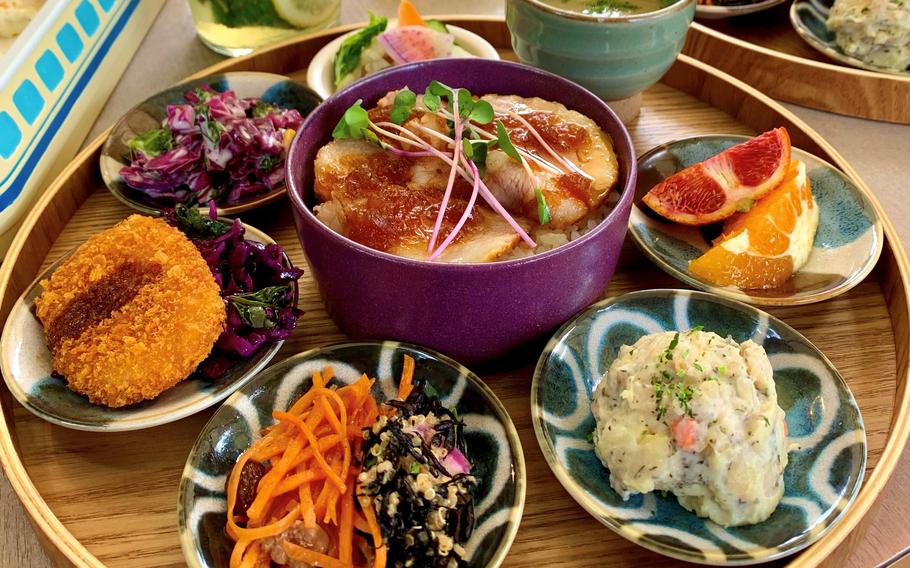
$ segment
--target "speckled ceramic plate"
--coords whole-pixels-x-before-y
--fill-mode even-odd
[[[260,97],[263,101],[283,107],[297,109],[304,118],[321,103],[321,97],[302,84],[297,83],[282,75],[256,72],[234,72],[217,75],[213,75],[179,84],[154,95],[127,112],[114,126],[100,153],[100,168],[103,180],[113,195],[128,206],[148,214],[160,214],[161,206],[142,192],[129,187],[123,182],[119,172],[128,162],[129,150],[126,144],[134,137],[155,128],[160,128],[162,121],[167,115],[167,104],[184,103],[183,94],[196,87],[208,85],[218,92],[234,90],[238,97]],[[277,200],[286,194],[286,188],[283,184],[273,190],[237,203],[219,204],[218,215],[233,215],[259,207]]]
[[[394,342],[361,342],[340,344],[300,353],[268,369],[226,401],[204,428],[189,455],[181,480],[178,498],[179,533],[186,561],[192,568],[225,568],[232,545],[225,534],[226,510],[225,480],[240,454],[259,436],[260,429],[272,423],[271,412],[276,409],[285,409],[311,386],[311,373],[331,364],[338,382],[353,383],[363,373],[378,378],[372,392],[377,401],[384,401],[395,395],[405,353],[416,359],[415,375],[424,377],[439,392],[444,405],[457,407],[459,416],[466,422],[465,435],[469,458],[480,481],[475,498],[475,530],[467,545],[471,567],[495,567],[501,564],[517,532],[524,505],[526,485],[525,465],[520,441],[511,419],[492,391],[471,371],[443,355],[417,346]]]
[[[0,367],[7,386],[14,397],[30,412],[53,423],[70,428],[89,431],[123,431],[144,429],[175,421],[218,403],[246,383],[274,357],[284,342],[278,342],[256,354],[253,358],[236,364],[215,381],[200,378],[191,378],[183,381],[151,400],[121,408],[111,408],[90,403],[86,397],[68,389],[65,380],[52,375],[52,358],[42,326],[35,314],[35,299],[44,291],[39,282],[50,277],[62,261],[72,253],[67,253],[42,273],[13,306],[0,339]],[[257,229],[245,224],[246,238],[265,243],[275,243],[270,237]]]
[[[883,227],[874,209],[861,190],[844,174],[823,160],[795,148],[791,155],[805,163],[813,195],[819,208],[819,225],[808,261],[793,277],[780,287],[764,290],[743,290],[733,286],[717,287],[688,272],[688,263],[710,248],[710,240],[720,234],[720,224],[698,227],[685,226],[665,220],[641,203],[642,197],[655,185],[679,170],[702,161],[734,145],[745,141],[748,137],[731,135],[693,137],[664,144],[649,151],[639,158],[637,190],[629,222],[629,232],[634,242],[658,267],[691,286],[737,300],[758,305],[789,305],[806,304],[826,300],[848,291],[869,274],[880,256],[883,244]]]
[[[797,0],[791,5],[790,14],[791,23],[798,35],[811,46],[829,58],[853,67],[864,69],[881,73],[910,76],[910,69],[900,70],[885,68],[876,66],[846,54],[836,43],[834,33],[828,31],[827,22],[829,10],[833,6],[834,0]]]
[[[728,6],[718,5],[708,5],[698,4],[696,7],[696,18],[707,20],[721,19],[750,14],[771,8],[788,0],[764,0],[757,2],[739,5],[732,5]]]
[[[832,528],[852,503],[862,483],[866,458],[866,440],[861,415],[849,388],[828,359],[803,336],[779,320],[755,308],[705,293],[679,290],[656,290],[630,293],[592,306],[561,328],[547,346],[537,366],[531,388],[531,413],[536,436],[547,462],[568,493],[593,516],[619,534],[651,550],[682,560],[717,565],[750,564],[772,560],[795,552],[811,544]],[[726,529],[681,507],[674,496],[653,493],[635,496],[624,502],[609,484],[609,473],[597,457],[588,438],[595,425],[590,406],[593,390],[624,344],[632,344],[642,335],[671,330],[687,330],[697,325],[740,342],[750,339],[764,346],[772,363],[780,406],[785,410],[790,442],[800,447],[790,453],[784,476],[786,492],[779,506],[767,521],[755,525]]]

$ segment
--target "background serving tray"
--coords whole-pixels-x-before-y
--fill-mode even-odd
[[[8,392],[0,387],[0,460],[49,550],[61,564],[81,566],[171,566],[183,564],[177,536],[176,493],[185,457],[211,411],[151,430],[121,433],[87,433],[63,429],[42,421],[11,400]],[[890,475],[910,430],[907,387],[910,310],[907,299],[908,277],[907,259],[893,228],[873,196],[869,195],[883,219],[887,242],[874,272],[864,282],[838,299],[811,306],[769,310],[811,339],[837,366],[853,390],[866,422],[869,450],[866,482],[851,511],[830,535],[794,559],[792,565],[814,565],[826,558],[861,520]],[[570,499],[545,464],[532,432],[529,403],[530,379],[542,342],[495,366],[474,369],[500,397],[520,432],[528,469],[528,495],[524,519],[505,565],[658,566],[678,564],[630,543],[599,524]],[[856,179],[856,174],[829,145],[792,114],[749,87],[692,58],[682,55],[663,81],[645,93],[641,115],[629,127],[639,153],[668,140],[690,135],[723,132],[748,134],[786,125],[795,145],[834,163]],[[96,163],[103,134],[69,166],[28,216],[0,270],[0,320],[37,273],[65,251],[131,213],[103,187]],[[320,47],[352,26],[294,40],[245,58],[225,62],[200,73],[249,70],[288,74],[303,81],[305,65]],[[283,348],[278,360],[305,349],[344,339],[327,316],[309,274],[301,278],[300,305],[306,312],[299,329]],[[646,288],[679,286],[678,282],[658,271],[627,241],[615,278],[604,296]],[[279,204],[242,216],[243,220],[263,229],[285,246],[295,265],[304,261],[287,205]],[[450,20],[487,38],[511,59],[508,33],[501,19]]]
[[[910,77],[857,69],[832,60],[816,50],[803,40],[792,27],[789,16],[790,2],[744,17],[692,23],[683,52],[734,76],[772,97],[810,107],[856,117],[910,124]]]

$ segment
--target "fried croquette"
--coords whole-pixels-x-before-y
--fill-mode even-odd
[[[41,282],[44,291],[35,301],[37,315],[42,324],[53,355],[53,369],[67,380],[69,388],[88,397],[92,403],[119,407],[154,398],[190,375],[208,355],[224,328],[227,313],[219,288],[207,264],[191,241],[182,233],[159,219],[134,215],[111,228],[90,238],[57,268],[51,277]]]

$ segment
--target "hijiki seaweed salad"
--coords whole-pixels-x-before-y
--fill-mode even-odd
[[[290,142],[304,121],[297,109],[283,109],[254,97],[240,98],[231,89],[220,93],[206,85],[184,93],[184,104],[167,104],[167,115],[160,128],[150,130],[128,141],[129,165],[121,168],[120,175],[124,183],[131,188],[143,193],[161,207],[172,207],[178,203],[205,205],[211,201],[221,205],[232,205],[275,189],[284,184],[284,164]]]
[[[469,566],[465,545],[474,527],[474,492],[479,482],[467,458],[463,424],[455,410],[443,406],[428,383],[415,376],[415,360],[405,354],[397,398],[379,406],[371,393],[375,382],[365,374],[351,384],[336,384],[331,366],[312,373],[312,385],[285,410],[277,409],[271,414],[275,421],[240,455],[227,480],[227,533],[234,543],[229,564],[231,568],[275,566],[345,568],[421,567],[456,568]]]
[[[381,415],[366,433],[364,447],[364,468],[358,477],[362,493],[370,497],[389,549],[389,563],[395,567],[428,566],[443,568],[454,568],[467,565],[464,544],[471,535],[474,525],[473,492],[477,485],[477,478],[470,473],[472,467],[465,455],[464,425],[453,410],[443,406],[423,380],[414,382],[414,389],[405,400],[393,400],[386,403],[395,412]]]
[[[197,376],[215,380],[238,361],[250,359],[261,349],[290,336],[302,311],[296,308],[297,282],[304,271],[291,266],[282,247],[277,244],[267,244],[245,238],[244,225],[236,219],[229,223],[218,220],[212,203],[209,215],[204,217],[196,208],[180,205],[165,212],[165,220],[185,234],[197,248],[208,265],[220,289],[227,311],[225,328],[206,359],[202,362],[196,372]]]

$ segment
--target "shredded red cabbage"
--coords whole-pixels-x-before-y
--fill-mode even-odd
[[[277,244],[266,244],[246,239],[243,224],[236,219],[230,224],[218,220],[212,203],[209,216],[203,216],[197,209],[182,205],[164,211],[166,222],[182,231],[195,245],[209,266],[219,286],[227,308],[227,319],[225,330],[216,342],[212,352],[196,371],[208,379],[217,379],[240,360],[249,359],[264,347],[289,337],[302,313],[295,305],[297,282],[304,270],[290,266],[282,247]]]
[[[256,195],[270,191],[284,182],[284,164],[290,132],[300,128],[304,117],[295,109],[283,109],[254,98],[238,98],[232,90],[219,93],[207,86],[184,93],[187,104],[172,104],[167,106],[167,116],[162,122],[162,128],[146,132],[130,141],[130,165],[122,167],[119,174],[128,186],[145,193],[163,207],[172,207],[178,203],[205,204],[211,201],[226,205],[234,204]]]

